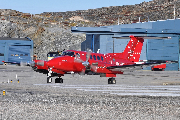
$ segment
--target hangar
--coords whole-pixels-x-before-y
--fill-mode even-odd
[[[93,52],[108,53],[116,53],[123,52],[124,48],[126,47],[127,43],[130,40],[124,39],[125,40],[113,38],[114,37],[131,36],[129,35],[140,36],[146,36],[167,37],[171,37],[171,39],[165,39],[161,40],[159,39],[155,39],[151,40],[145,39],[142,50],[140,60],[155,61],[165,60],[168,61],[172,61],[175,63],[167,64],[166,70],[176,70],[176,71],[180,69],[180,55],[179,57],[180,49],[180,28],[177,26],[180,26],[180,19],[170,19],[166,20],[160,20],[156,21],[142,22],[130,24],[115,25],[111,26],[93,27],[72,27],[71,29],[72,33],[76,33],[80,32],[82,33],[86,33],[86,41],[84,41],[81,45],[81,50],[83,51],[87,49],[87,48],[91,48]],[[151,67],[147,68],[145,69],[151,69],[149,68]]]
[[[0,38],[0,64],[3,64],[3,62],[1,61],[16,63],[31,61],[32,60],[33,52],[33,41],[30,39],[26,37],[27,38]]]

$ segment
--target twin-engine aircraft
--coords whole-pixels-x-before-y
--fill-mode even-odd
[[[145,39],[168,39],[168,37],[151,37],[133,36],[129,36],[130,40],[125,49],[122,53],[106,53],[108,54],[93,53],[90,51],[82,51],[70,50],[64,51],[62,55],[58,57],[52,59],[48,61],[44,61],[38,60],[34,61],[35,63],[34,67],[36,71],[41,72],[47,74],[47,83],[51,83],[52,81],[52,77],[57,76],[59,77],[55,79],[55,83],[63,83],[63,78],[62,80],[61,76],[64,76],[64,74],[73,73],[86,74],[84,73],[91,72],[99,74],[100,74],[101,77],[110,77],[108,80],[108,84],[116,84],[116,79],[115,81],[116,74],[123,74],[124,71],[131,71],[139,69],[143,69],[141,68],[146,65],[156,64],[154,63],[140,63],[139,60],[144,40]],[[127,37],[120,37],[116,39],[127,39]]]

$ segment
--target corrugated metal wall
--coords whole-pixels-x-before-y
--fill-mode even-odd
[[[177,19],[173,20],[165,20],[153,21],[142,23],[127,24],[110,26],[98,27],[91,28],[89,27],[72,27],[72,32],[87,32],[88,35],[96,34],[101,36],[96,40],[98,40],[100,44],[96,46],[94,46],[95,48],[93,49],[99,49],[100,47],[100,53],[111,53],[115,52],[116,53],[123,52],[129,40],[124,40],[114,39],[111,37],[129,36],[127,35],[142,36],[140,35],[147,36],[167,37],[171,37],[171,39],[157,40],[145,40],[143,46],[141,55],[140,60],[161,60],[174,61],[178,63],[168,64],[167,63],[167,68],[164,70],[179,70],[180,66],[180,57],[179,55],[180,51],[180,47],[179,40],[180,30],[178,26],[180,26],[180,19]],[[87,36],[87,40],[85,42],[88,44],[92,42],[92,35],[91,37]]]
[[[93,51],[94,49],[94,52],[97,52],[100,47],[100,35],[96,34],[86,34],[86,41],[82,42],[81,45],[81,51],[86,51],[87,49],[91,49]]]
[[[30,61],[32,60],[33,52],[33,41],[27,38],[28,39],[24,38],[25,39],[19,38],[19,41],[16,37],[13,41],[13,38],[0,38],[0,64],[4,64],[3,63],[2,61],[11,62],[19,62],[17,63]]]
[[[28,46],[13,45],[11,46],[9,46],[8,63],[9,62],[26,62],[31,60],[31,56],[30,52],[31,50],[31,46],[26,45]]]

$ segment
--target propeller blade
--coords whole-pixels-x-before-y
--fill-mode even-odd
[[[92,63],[91,65],[91,69],[93,72],[97,72],[98,64],[99,63]]]
[[[40,61],[39,62],[38,60],[37,65],[42,66],[44,66],[44,61],[42,60]]]
[[[74,62],[79,63],[85,62],[79,58],[75,57],[74,60]]]
[[[82,71],[78,74],[81,75],[85,75],[85,69],[87,68],[82,69]]]
[[[35,62],[33,61],[30,62],[26,64],[30,65],[28,66],[34,67],[35,66]]]
[[[92,52],[91,49],[87,49],[87,52],[86,61],[88,61]]]
[[[27,66],[27,63],[22,61],[20,62],[20,66],[24,67],[22,66]]]
[[[86,66],[85,67],[89,66],[89,62],[87,61],[83,62],[82,61],[82,65]]]

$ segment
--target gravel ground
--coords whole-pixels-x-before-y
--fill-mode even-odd
[[[54,83],[48,84],[46,82],[46,75],[39,73],[35,72],[29,67],[9,66],[11,65],[6,66],[0,65],[0,119],[5,120],[28,119],[49,120],[49,119],[53,120],[76,119],[85,120],[97,119],[130,120],[176,120],[180,119],[180,96],[158,96],[139,95],[135,96],[131,95],[127,95],[123,96],[114,94],[104,93],[100,91],[89,91],[77,90],[77,88],[53,87]],[[117,85],[124,85],[145,86],[149,85],[158,86],[168,85],[179,86],[180,82],[179,78],[180,76],[178,71],[172,72],[168,72],[166,71],[162,72],[140,71],[136,71],[131,73],[126,73],[123,75],[118,75],[116,79],[117,81]],[[107,78],[101,78],[97,75],[93,76],[83,76],[75,75],[74,77],[71,75],[66,75],[63,77],[64,81],[63,85],[59,84],[56,86],[70,85],[74,86],[83,85],[96,85],[103,86],[107,85]],[[5,90],[7,94],[3,95],[3,90]],[[17,79],[19,79],[19,83],[18,83]]]

